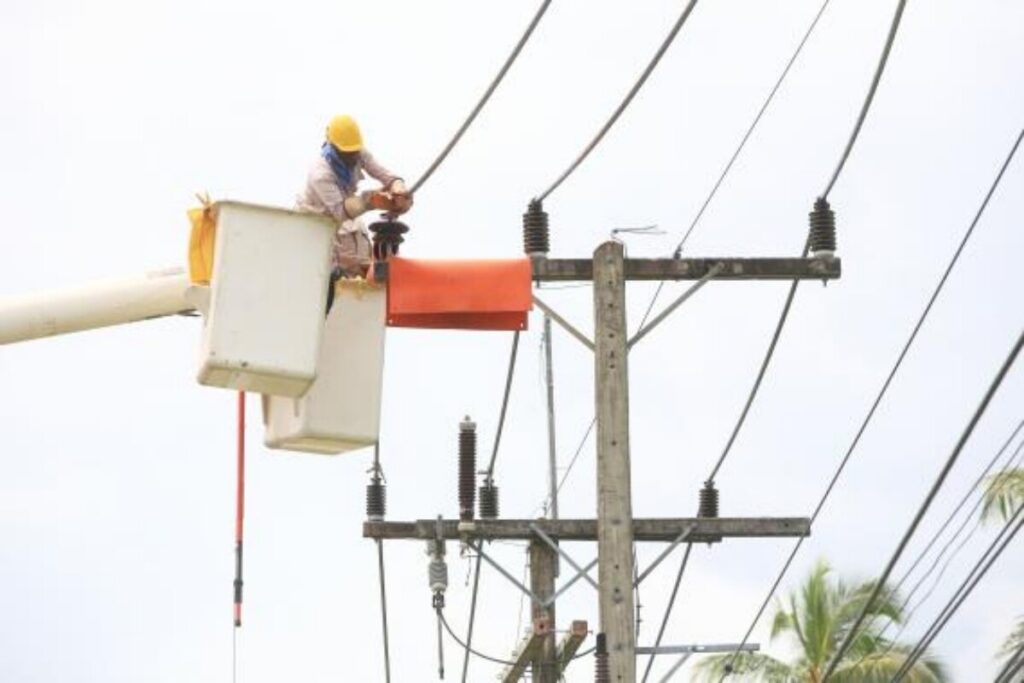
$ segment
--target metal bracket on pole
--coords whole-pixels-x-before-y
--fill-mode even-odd
[[[752,652],[761,650],[759,644],[745,644],[741,646],[737,644],[690,644],[686,645],[677,645],[653,647],[641,646],[636,646],[636,655],[665,654],[684,654],[689,653],[696,654],[729,653],[738,651]]]
[[[646,325],[636,333],[627,343],[627,349],[631,349],[636,343],[650,332],[673,312],[683,303],[723,270],[725,265],[721,261],[708,270],[708,271],[702,278],[692,285],[681,295]]]
[[[585,570],[578,565],[568,554],[543,531],[535,524],[530,524],[530,528],[548,545],[558,553],[564,559],[596,589],[598,588],[597,582],[587,574]]]
[[[666,683],[686,662],[692,655],[691,651],[686,653],[682,654],[675,664],[671,667],[661,679],[659,683]]]
[[[565,330],[592,351],[594,351],[595,346],[593,341],[591,340],[583,333],[556,312],[548,305],[535,295],[533,295],[533,301],[546,315],[556,322]]]
[[[471,540],[466,544],[478,553],[480,557],[497,570],[504,577],[534,601],[540,604],[544,604],[544,601],[540,600],[531,590],[514,577],[483,551],[481,543],[474,544]]]
[[[533,601],[543,607],[554,604],[557,598],[582,577],[590,578],[587,573],[598,563],[597,557],[581,569],[560,588],[547,599],[540,599],[536,594],[523,584],[484,552],[481,544],[469,541],[468,546],[474,550],[489,564],[493,567],[504,577]]]
[[[680,543],[686,539],[696,526],[695,524],[691,524],[677,537],[671,543],[637,578],[634,583],[634,587],[638,586]]]

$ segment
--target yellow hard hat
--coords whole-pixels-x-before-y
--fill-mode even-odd
[[[326,133],[327,140],[342,152],[354,152],[362,150],[363,144],[361,132],[355,120],[350,115],[337,115],[332,118],[327,126]]]

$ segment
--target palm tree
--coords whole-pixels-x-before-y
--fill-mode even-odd
[[[873,580],[852,585],[830,577],[830,566],[820,560],[797,591],[791,592],[785,602],[777,600],[771,630],[772,640],[784,634],[797,646],[796,657],[788,663],[762,653],[746,653],[737,658],[730,669],[731,655],[710,656],[700,661],[695,668],[694,680],[716,682],[729,673],[738,680],[761,681],[768,683],[820,683],[832,656],[846,636],[876,586]],[[884,589],[880,593],[858,636],[829,680],[833,683],[888,683],[905,661],[912,647],[891,642],[879,634],[885,622],[902,622],[901,602],[893,590]],[[910,683],[944,683],[950,679],[944,668],[935,658],[925,654],[914,665],[904,680]]]
[[[982,521],[989,522],[997,520],[1007,523],[1014,517],[1024,501],[1024,469],[1014,468],[991,476],[987,479],[981,512]],[[1014,629],[1002,645],[997,655],[998,659],[1007,661],[1016,656],[1024,646],[1024,615],[1018,619]]]

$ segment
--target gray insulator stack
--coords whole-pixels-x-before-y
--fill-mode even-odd
[[[549,251],[549,238],[548,215],[543,211],[541,200],[534,199],[530,202],[527,212],[523,214],[523,229],[524,251],[529,257],[546,257]]]
[[[366,509],[367,519],[373,521],[382,521],[386,513],[386,493],[385,486],[378,475],[374,475],[372,482],[366,486]]]
[[[443,557],[434,555],[430,560],[428,571],[428,577],[432,593],[445,592],[448,586],[448,569]]]
[[[459,442],[459,515],[461,521],[472,521],[474,517],[476,488],[475,484],[476,468],[476,424],[467,417],[460,423]]]
[[[609,665],[606,638],[605,633],[599,633],[596,637],[595,660],[595,683],[611,683],[610,669]]]
[[[486,480],[483,485],[479,487],[479,517],[482,519],[497,519],[499,515],[499,488],[490,480]]]
[[[815,256],[830,257],[834,255],[837,245],[835,215],[826,199],[820,197],[815,201],[813,210],[809,215],[810,230],[809,235],[810,252]]]

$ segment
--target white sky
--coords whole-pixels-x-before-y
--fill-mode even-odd
[[[482,92],[535,10],[536,2],[78,2],[7,0],[0,9],[0,208],[8,236],[0,253],[0,297],[184,263],[192,193],[290,206],[331,113],[354,113],[377,157],[411,180],[426,168]],[[231,676],[231,599],[234,487],[234,393],[201,388],[194,380],[198,323],[175,318],[4,347],[0,352],[0,679],[11,681],[224,681]],[[803,286],[759,399],[719,479],[723,515],[809,515],[1024,120],[1024,4],[910,2],[887,71],[860,140],[832,195],[845,274],[836,284]],[[631,255],[667,256],[693,215],[815,12],[818,1],[701,2],[644,90],[593,156],[549,201],[554,256],[586,256],[617,226],[657,223],[669,235],[628,240]],[[520,214],[574,157],[627,90],[682,7],[681,0],[623,3],[556,1],[483,115],[417,198],[406,254],[423,258],[520,255]],[[820,556],[850,578],[878,574],[1021,327],[1024,162],[1016,160],[787,581],[791,587]],[[360,536],[370,451],[334,458],[266,453],[255,403],[250,401],[244,626],[239,634],[239,681],[382,681],[375,547]],[[895,2],[836,0],[689,244],[691,255],[794,255],[804,241],[807,213],[838,159],[877,60]],[[634,513],[638,516],[686,516],[741,407],[784,298],[785,284],[709,285],[636,350],[630,362]],[[457,421],[468,412],[480,423],[481,453],[490,453],[507,359],[508,334],[389,331],[382,436],[391,520],[455,514]],[[665,642],[737,641],[790,548],[790,541],[738,540],[695,550]],[[525,338],[497,470],[504,517],[534,515],[545,490],[546,449],[538,315]],[[934,645],[960,682],[991,679],[995,649],[1023,607],[1024,545],[1012,546]],[[435,633],[421,545],[387,544],[393,681],[433,680],[436,668]],[[1010,373],[906,556],[912,558],[1022,415],[1024,367]],[[591,362],[576,342],[560,332],[555,339],[558,452],[563,467],[593,414]],[[504,657],[515,642],[520,599],[496,573],[484,569],[475,645]],[[562,516],[594,514],[594,456],[589,443],[563,492]],[[678,560],[676,555],[643,584],[643,644],[653,641]],[[907,631],[918,635],[995,532],[977,534]],[[461,631],[468,611],[467,562],[450,546],[449,620]],[[581,583],[559,603],[559,627],[579,618],[598,624],[595,595]],[[548,293],[566,316],[590,329],[589,289]],[[635,325],[654,287],[635,284],[629,291],[630,317]],[[496,545],[494,552],[514,574],[523,571],[522,548]],[[448,677],[458,679],[462,654],[446,641]],[[469,680],[491,680],[498,667],[473,661]],[[593,680],[590,659],[575,666],[567,680]],[[566,544],[581,562],[591,558],[594,546]],[[643,546],[642,565],[658,550]]]

